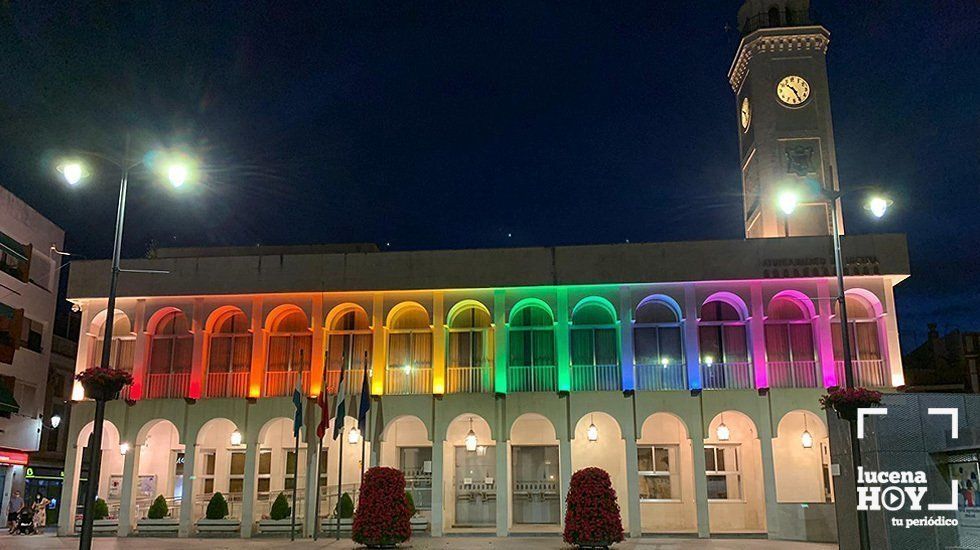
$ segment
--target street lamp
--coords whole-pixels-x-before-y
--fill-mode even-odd
[[[50,425],[52,429],[56,429],[58,428],[60,424],[62,419],[60,415],[55,414],[49,419]]]
[[[841,327],[841,341],[844,363],[844,387],[849,388],[855,387],[846,305],[840,232],[838,218],[837,204],[843,194],[838,190],[821,189],[814,202],[825,204],[831,212],[833,249],[838,292],[836,298]],[[848,421],[851,450],[851,462],[853,477],[857,481],[857,474],[860,463],[860,442],[857,436],[857,420]],[[799,196],[794,189],[785,189],[777,197],[777,204],[786,216],[787,220],[800,203]],[[881,218],[892,204],[892,200],[879,196],[872,196],[866,201],[865,208],[876,218]],[[860,548],[865,549],[870,547],[866,514],[862,511],[858,511],[858,524]]]
[[[136,160],[129,157],[128,140],[126,150],[122,158],[93,152],[86,152],[82,155],[110,163],[120,171],[120,181],[113,248],[110,283],[106,309],[107,313],[103,328],[105,335],[100,364],[101,368],[111,368],[111,349],[118,276],[123,271],[120,267],[121,246],[129,175],[131,171],[145,164],[164,173],[172,186],[181,187],[194,173],[194,164],[187,155],[155,154]],[[90,550],[92,542],[93,518],[91,513],[96,496],[101,466],[101,450],[105,411],[105,400],[96,399],[93,431],[90,444],[89,481],[84,495],[82,528],[79,541],[79,550]],[[71,186],[76,186],[89,175],[86,165],[79,157],[64,160],[57,168],[64,180]],[[128,272],[165,273],[157,270],[124,270]],[[125,454],[129,447],[126,443],[120,445],[120,454]]]

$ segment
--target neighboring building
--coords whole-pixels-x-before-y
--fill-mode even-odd
[[[569,479],[575,469],[596,465],[610,471],[628,534],[763,535],[773,538],[832,541],[836,537],[828,430],[817,398],[841,380],[843,366],[827,208],[810,206],[787,238],[541,248],[405,252],[309,247],[159,250],[153,258],[125,262],[128,268],[166,270],[168,275],[121,278],[115,311],[106,311],[108,261],[74,263],[68,297],[83,313],[76,371],[93,366],[107,338],[114,366],[132,371],[136,382],[107,407],[98,493],[118,518],[118,533],[130,535],[155,495],[164,494],[180,519],[179,535],[192,535],[212,493],[227,496],[244,538],[254,534],[277,494],[296,492],[306,534],[316,528],[316,501],[325,516],[334,508],[341,455],[343,492],[357,492],[361,451],[350,404],[342,438],[313,453],[318,410],[309,406],[296,471],[290,394],[301,379],[305,394],[337,393],[343,371],[347,392],[356,397],[366,376],[374,398],[365,450],[369,463],[401,468],[436,537],[451,532],[559,532]],[[747,2],[739,14],[744,36],[730,76],[739,106],[745,175],[747,237],[780,237],[773,210],[778,181],[798,173],[799,182],[837,189],[824,57],[829,33],[808,21],[806,1]],[[903,384],[893,287],[910,275],[905,238],[901,234],[845,237],[846,302],[857,383],[888,390]],[[78,503],[94,408],[76,385],[63,501]],[[71,507],[63,506],[59,533],[73,531]],[[114,315],[113,334],[104,335],[106,315]],[[801,97],[784,90],[789,75]]]
[[[906,382],[906,391],[917,392],[965,392],[980,393],[980,333],[955,330],[941,337],[935,324],[931,322],[928,326],[928,340],[905,356],[904,363]]]
[[[25,470],[30,454],[38,450],[41,438],[48,367],[50,361],[54,316],[58,290],[57,275],[60,262],[59,256],[51,252],[52,245],[61,249],[64,239],[64,231],[5,189],[0,188],[0,517],[6,517],[7,501],[12,489],[25,490]]]

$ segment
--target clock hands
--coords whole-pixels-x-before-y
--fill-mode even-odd
[[[787,85],[787,86],[794,94],[797,98],[798,100],[802,100],[802,99],[796,89],[791,85]]]

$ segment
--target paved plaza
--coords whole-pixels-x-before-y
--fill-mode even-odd
[[[180,548],[184,550],[230,550],[288,548],[303,549],[323,548],[334,550],[347,550],[360,547],[349,540],[321,539],[315,542],[311,540],[298,540],[291,544],[285,538],[247,539],[185,539],[163,538],[96,538],[93,547],[98,550],[111,550],[137,547],[141,550],[154,550]],[[704,540],[681,538],[643,538],[616,545],[615,550],[693,550],[697,549],[720,550],[837,550],[836,545],[774,541],[754,539],[718,539]],[[541,550],[570,548],[557,536],[513,537],[504,538],[459,536],[438,538],[418,537],[401,547],[418,550],[439,549],[467,550]],[[9,536],[4,534],[0,536],[0,550],[68,550],[77,548],[78,538],[59,538],[49,534],[41,536]]]

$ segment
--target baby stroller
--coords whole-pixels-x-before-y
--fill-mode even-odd
[[[37,533],[34,523],[34,515],[31,509],[25,506],[18,514],[17,518],[15,534],[26,535],[32,535]]]

